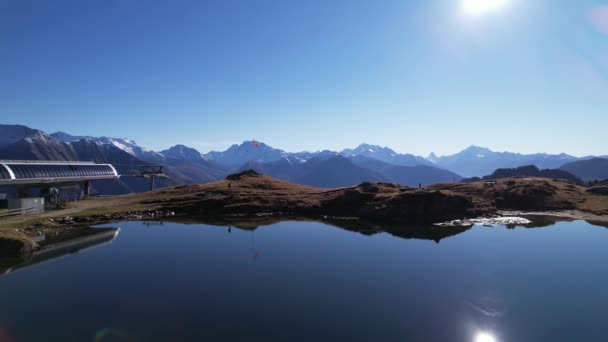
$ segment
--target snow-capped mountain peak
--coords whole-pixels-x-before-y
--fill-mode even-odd
[[[198,162],[204,159],[201,153],[195,149],[188,147],[184,145],[178,144],[166,150],[159,152],[163,155],[168,158],[178,159]]]
[[[288,157],[290,154],[282,150],[273,148],[262,142],[254,141],[245,141],[239,145],[235,143],[225,151],[221,152],[212,151],[204,155],[206,159],[214,161],[225,166],[237,166],[239,167],[247,163],[252,162],[267,163],[277,161],[285,157]]]
[[[437,163],[439,161],[439,157],[433,152],[432,151],[426,159],[434,163]]]
[[[426,165],[431,165],[432,163],[422,157],[416,156],[409,154],[400,154],[389,148],[375,145],[361,144],[353,149],[345,149],[341,152],[344,156],[353,157],[361,156],[397,165],[405,166]]]
[[[156,160],[163,157],[161,154],[140,146],[136,144],[134,140],[126,138],[117,138],[102,136],[103,137],[81,136],[76,136],[63,132],[58,132],[51,134],[51,136],[64,142],[70,143],[84,139],[104,144],[109,144],[133,156],[146,160]]]

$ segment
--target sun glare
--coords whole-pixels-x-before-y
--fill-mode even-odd
[[[481,15],[489,12],[498,10],[505,5],[507,0],[463,0],[463,8],[466,13],[472,15]]]
[[[475,338],[474,342],[497,342],[496,338],[492,335],[488,333],[484,332],[478,332],[475,337]]]

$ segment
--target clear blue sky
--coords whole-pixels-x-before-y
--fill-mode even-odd
[[[567,152],[575,155],[608,154],[608,2],[587,0],[505,0],[504,6],[479,13],[465,9],[464,0],[330,0],[287,0],[145,1],[101,0],[52,1],[0,0],[0,123],[22,124],[50,132],[61,130],[76,135],[129,137],[144,146],[159,150],[180,142],[205,151],[225,148],[231,143],[254,139],[291,151],[346,148],[364,142],[388,146],[400,152],[450,154],[472,144],[519,152]]]

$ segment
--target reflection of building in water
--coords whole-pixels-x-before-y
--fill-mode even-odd
[[[71,254],[98,247],[115,239],[121,228],[91,228],[82,231],[82,234],[73,237],[68,239],[63,239],[55,243],[50,243],[44,246],[27,259],[18,259],[11,265],[0,266],[0,274],[6,274],[24,268]]]

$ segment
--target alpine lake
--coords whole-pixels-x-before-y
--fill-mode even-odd
[[[34,255],[31,259],[0,263],[0,341],[411,341],[459,341],[476,342],[535,341],[607,341],[608,293],[608,229],[605,225],[583,221],[559,221],[546,217],[536,217],[526,226],[492,226],[452,227],[367,224],[344,222],[250,220],[239,222],[151,222],[133,221],[95,227],[84,237],[77,237]]]

